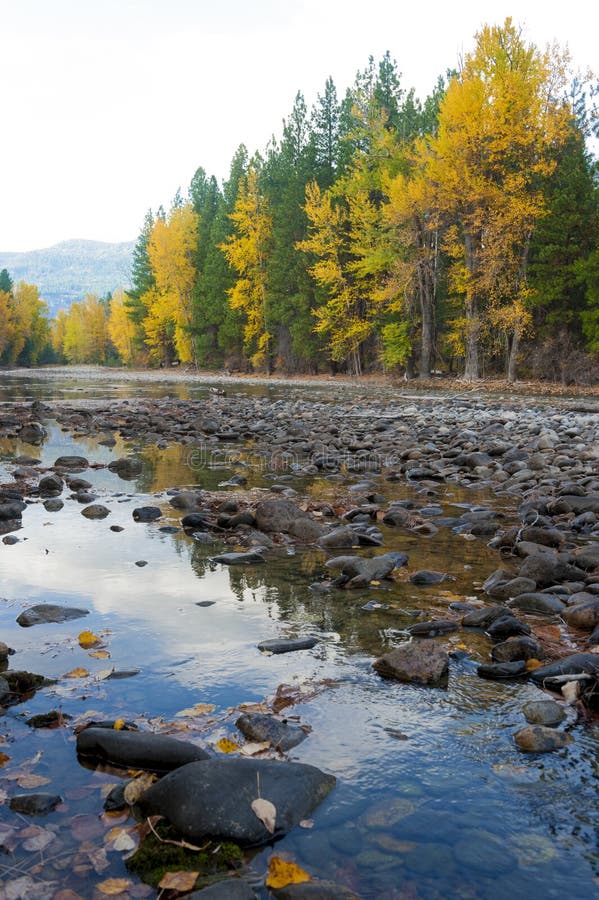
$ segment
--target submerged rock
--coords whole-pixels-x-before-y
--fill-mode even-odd
[[[83,617],[89,614],[89,610],[69,607],[52,604],[38,604],[22,612],[16,619],[17,623],[23,627],[29,627],[34,625],[52,623],[59,623]]]
[[[564,732],[560,731],[541,725],[528,725],[520,730],[514,735],[514,739],[517,746],[522,752],[531,753],[546,753],[561,749],[573,742],[572,736]]]
[[[416,684],[436,686],[445,686],[447,682],[449,665],[449,658],[447,652],[437,643],[429,638],[416,641],[403,643],[378,659],[373,664],[373,668],[381,677]]]
[[[110,514],[110,510],[106,507],[100,504],[93,504],[81,510],[82,515],[89,519],[103,519]]]
[[[525,704],[522,711],[528,723],[546,726],[557,725],[566,718],[566,714],[562,706],[553,700],[549,699],[543,699],[545,700],[531,701]]]
[[[273,835],[252,809],[252,803],[261,798],[273,804],[276,811],[274,836],[282,836],[309,816],[335,785],[336,779],[313,766],[296,763],[235,758],[228,758],[195,762],[171,772],[147,790],[138,804],[143,815],[164,815],[186,839],[197,840],[210,836],[225,840],[232,840],[243,845],[259,845],[272,841]]]
[[[15,812],[25,815],[45,815],[51,812],[62,802],[62,798],[58,795],[47,793],[36,793],[34,794],[19,794],[12,797],[9,802],[10,809]]]
[[[265,563],[266,561],[262,554],[256,551],[249,551],[247,552],[235,552],[227,553],[212,557],[211,561],[217,563],[230,566],[241,565],[248,565]]]
[[[259,650],[277,654],[292,652],[305,649],[310,649],[315,646],[318,642],[317,638],[307,637],[306,638],[284,639],[272,639],[261,642],[257,645]]]
[[[81,731],[77,737],[77,752],[81,757],[93,759],[100,763],[108,763],[128,768],[139,768],[156,772],[167,772],[194,761],[209,759],[208,753],[194,744],[167,736],[148,733],[90,726]]]
[[[144,522],[142,523],[152,522],[162,517],[162,513],[159,507],[149,506],[144,506],[133,509],[132,518],[137,522]]]

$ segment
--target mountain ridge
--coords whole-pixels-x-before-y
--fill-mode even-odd
[[[72,303],[83,299],[88,292],[102,296],[121,287],[130,287],[132,254],[136,241],[116,242],[112,243],[82,238],[72,238],[47,247],[26,251],[0,251],[0,269],[6,268],[15,284],[22,280],[37,286],[43,299],[47,302],[50,314],[54,315],[62,308],[69,308]]]

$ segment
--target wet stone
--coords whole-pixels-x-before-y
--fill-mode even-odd
[[[425,638],[417,641],[403,643],[378,659],[373,664],[373,668],[381,677],[410,683],[435,686],[446,686],[448,677],[449,659],[447,652],[437,643],[433,640]]]
[[[69,607],[52,604],[38,604],[22,612],[16,619],[17,623],[23,627],[29,627],[34,625],[52,623],[59,623],[83,617],[89,614],[89,610],[78,608]]]
[[[284,722],[271,715],[256,713],[243,714],[236,720],[235,725],[245,738],[251,741],[263,742],[268,741],[275,748],[283,752],[290,750],[307,738],[309,732],[300,726]]]
[[[314,648],[318,642],[317,638],[309,638],[285,639],[275,639],[263,641],[257,645],[258,649],[262,651],[274,654],[279,654]]]
[[[527,702],[522,709],[523,714],[528,723],[549,726],[558,724],[566,718],[566,714],[562,706],[550,699],[534,701]]]
[[[512,662],[520,660],[538,659],[542,657],[543,652],[541,647],[536,640],[527,636],[513,638],[495,645],[491,651],[491,656],[494,662]]]
[[[106,507],[100,504],[94,504],[81,510],[82,515],[89,519],[103,519],[110,514],[110,510]]]
[[[58,795],[47,793],[35,793],[33,794],[19,794],[12,797],[9,802],[9,806],[12,811],[25,815],[45,815],[51,812],[62,802],[62,798]]]
[[[522,752],[531,753],[544,753],[551,752],[562,749],[574,741],[572,736],[564,732],[560,731],[541,725],[531,724],[521,729],[514,735],[514,739],[517,746]]]
[[[166,772],[194,761],[208,759],[207,752],[195,745],[185,741],[157,734],[97,727],[92,726],[84,729],[77,735],[77,752],[79,756],[92,759],[100,763],[109,763],[127,768],[137,768],[158,772]]]
[[[527,670],[526,661],[519,661],[505,662],[489,664],[485,664],[478,666],[477,673],[480,677],[491,680],[516,678],[527,674]]]

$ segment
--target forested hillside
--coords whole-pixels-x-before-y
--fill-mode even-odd
[[[52,337],[55,358],[72,362],[119,360],[128,365],[169,365],[176,361],[204,368],[291,373],[383,371],[427,378],[437,369],[473,380],[493,373],[589,383],[599,370],[599,195],[597,162],[588,148],[598,133],[597,84],[572,72],[567,55],[554,46],[543,51],[528,42],[508,18],[503,26],[483,27],[459,71],[441,74],[432,93],[422,100],[405,83],[390,53],[367,64],[341,99],[329,77],[311,110],[299,91],[280,134],[252,156],[241,143],[223,185],[199,167],[185,195],[178,192],[169,210],[148,211],[133,252],[130,290],[103,301],[93,296],[56,315]]]
[[[133,242],[109,243],[87,240],[68,240],[47,248],[23,252],[0,252],[0,269],[6,268],[15,282],[25,281],[36,285],[47,304],[50,314],[55,315],[59,309],[68,309],[73,302],[81,300],[89,293],[104,295],[120,287],[129,287]]]

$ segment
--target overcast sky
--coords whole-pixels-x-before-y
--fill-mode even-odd
[[[599,13],[553,0],[508,3],[501,0],[432,0],[417,4],[391,0],[237,0],[81,0],[1,0],[0,95],[3,127],[0,143],[0,251],[35,249],[72,237],[111,241],[131,240],[138,236],[147,209],[168,206],[178,187],[185,192],[198,165],[222,180],[237,146],[243,142],[251,153],[264,148],[271,134],[278,134],[299,89],[310,107],[330,74],[341,97],[371,53],[378,60],[387,49],[398,63],[405,88],[413,86],[424,98],[439,76],[473,46],[473,36],[483,23],[501,23],[508,14],[523,28],[526,37],[541,47],[556,39],[570,48],[575,64],[583,70],[594,64]]]

